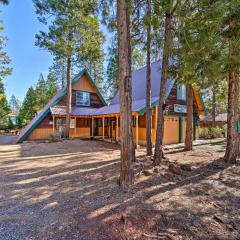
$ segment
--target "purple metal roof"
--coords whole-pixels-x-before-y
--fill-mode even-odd
[[[107,106],[97,109],[95,113],[93,114],[96,115],[112,114],[116,114],[120,112],[120,104],[109,104],[111,105]],[[141,110],[146,107],[146,99],[138,99],[140,100],[133,101],[132,104],[132,110],[133,112],[137,112]],[[154,102],[158,100],[160,98],[158,97],[153,97],[152,100],[152,102]]]
[[[144,67],[136,71],[132,72],[132,100],[134,101],[142,99],[146,99],[146,67]],[[158,61],[151,64],[151,93],[152,97],[159,97],[160,92],[161,74],[161,67],[162,61]],[[119,104],[119,92],[118,92],[111,102],[110,105]],[[167,89],[171,84],[171,80],[168,80],[167,85]]]
[[[76,116],[90,116],[95,115],[96,110],[99,110],[95,108],[81,107],[73,107],[71,113],[71,115]],[[55,115],[66,115],[66,106],[55,106],[50,109],[52,114]]]
[[[132,107],[132,112],[138,112],[146,107],[146,79],[146,67],[144,67],[132,73],[132,100],[133,98]],[[119,91],[111,102],[109,106],[105,106],[101,108],[95,109],[97,108],[91,108],[73,107],[71,114],[79,116],[87,116],[111,114],[116,114],[120,112],[119,95]],[[161,73],[161,61],[158,61],[151,64],[151,72],[152,94],[152,102],[158,101],[160,91]],[[60,107],[59,106],[51,109],[52,114],[66,115],[66,112],[64,106]],[[172,86],[173,80],[168,80],[167,85],[167,96],[170,91]]]
[[[114,114],[118,114],[120,111],[120,104],[111,104],[113,105],[106,106],[99,108],[76,107],[73,107],[72,110],[71,115],[76,116],[94,116],[99,115]],[[132,102],[132,110],[133,112],[137,112],[141,110],[146,107],[146,101],[145,99],[141,99]],[[66,107],[64,106],[56,106],[51,108],[51,113],[54,115],[66,115]],[[154,102],[158,100],[160,98],[156,97],[152,97],[152,102]]]
[[[145,92],[146,86],[146,67],[144,67],[132,73],[132,112],[138,112],[146,107],[146,90]],[[25,134],[29,134],[32,128],[36,126],[48,112],[50,110],[52,114],[59,115],[65,115],[66,111],[65,107],[61,106],[56,107],[54,104],[57,99],[62,96],[67,87],[65,87],[58,92],[27,126],[21,131],[17,141],[18,142],[25,138]],[[91,108],[73,107],[71,114],[77,116],[87,116],[111,114],[115,114],[120,112],[119,95],[119,91],[111,102],[109,106],[105,106],[101,108],[95,109],[97,108]],[[160,91],[161,73],[161,61],[158,61],[151,64],[151,79],[152,87],[151,86],[152,93],[152,102],[158,101]],[[166,97],[169,94],[173,84],[174,80],[168,80],[167,85],[167,90]],[[77,75],[76,79],[79,77]]]

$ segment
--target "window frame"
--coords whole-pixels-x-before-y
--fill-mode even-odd
[[[75,119],[75,118],[70,118],[70,129],[75,129],[75,124],[76,126]]]
[[[75,102],[76,106],[83,106],[87,107],[91,106],[91,93],[86,91],[78,90],[77,90],[75,94]],[[78,102],[78,96],[79,92],[81,94],[87,94],[89,98],[88,97],[88,102],[90,103],[86,104],[85,104]]]
[[[59,128],[60,126],[65,127],[66,125],[66,118],[60,117],[56,117],[55,120],[55,129],[58,130],[59,130]]]
[[[177,86],[177,100],[179,100],[186,101],[187,97],[186,90],[186,85],[184,84],[178,83]],[[184,92],[183,90],[184,87]]]

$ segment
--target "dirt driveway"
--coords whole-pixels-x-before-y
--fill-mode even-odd
[[[14,135],[0,135],[0,145],[4,145],[15,144],[18,136]]]
[[[0,239],[5,240],[46,239],[50,240],[73,239],[175,239],[240,239],[240,166],[226,166],[220,159],[224,152],[225,142],[213,141],[209,143],[201,142],[196,146],[194,151],[185,153],[180,146],[166,147],[167,156],[170,162],[189,164],[193,167],[191,171],[183,171],[179,176],[168,171],[168,160],[148,177],[141,173],[137,176],[135,185],[127,192],[121,191],[118,186],[119,162],[119,151],[118,146],[108,143],[93,141],[72,140],[56,143],[26,143],[19,145],[0,145]],[[138,161],[144,162],[144,149],[137,151]]]

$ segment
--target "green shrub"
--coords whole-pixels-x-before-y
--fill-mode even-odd
[[[206,127],[200,128],[199,133],[200,138],[205,139],[209,139],[220,138],[224,137],[225,130],[226,128],[225,126],[221,127],[215,127],[210,126]]]
[[[61,141],[61,137],[60,134],[56,133],[57,134],[50,134],[48,138],[48,142],[57,142]]]

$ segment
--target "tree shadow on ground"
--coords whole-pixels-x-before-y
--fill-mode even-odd
[[[204,164],[194,163],[195,168],[190,172],[185,172],[180,176],[173,175],[163,166],[160,173],[148,177],[140,176],[133,187],[129,191],[123,192],[118,185],[119,163],[119,150],[115,145],[106,143],[97,144],[91,141],[84,144],[75,145],[75,151],[70,142],[65,144],[66,149],[70,148],[69,156],[66,152],[54,154],[52,150],[46,153],[46,146],[36,144],[38,152],[34,157],[32,152],[26,154],[27,146],[24,146],[24,150],[15,161],[11,155],[7,157],[0,157],[0,204],[0,239],[115,239],[151,239],[157,236],[162,239],[177,239],[181,237],[185,239],[236,239],[238,229],[234,229],[238,222],[236,214],[239,209],[239,185],[238,170],[224,164],[219,158],[213,157]],[[219,213],[224,213],[236,223],[231,231],[228,224],[216,222],[212,217]],[[187,153],[192,154],[201,155],[198,151]],[[58,144],[52,145],[58,152]],[[89,148],[94,150],[89,153]],[[141,152],[137,155],[142,157]],[[231,175],[232,181],[228,180]]]

